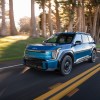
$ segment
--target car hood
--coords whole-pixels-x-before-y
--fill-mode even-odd
[[[59,48],[66,49],[64,48],[69,49],[71,46],[71,44],[66,44],[68,45],[62,44],[64,45],[54,44],[47,43],[45,44],[31,44],[26,47],[27,50],[55,50]]]

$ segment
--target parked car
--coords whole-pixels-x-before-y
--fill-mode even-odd
[[[95,43],[93,39],[90,35],[91,34],[80,32],[61,32],[63,33],[58,33],[53,35],[42,43],[43,44],[31,44],[26,47],[24,55],[24,65],[32,68],[44,70],[54,70],[58,69],[61,73],[62,75],[66,75],[70,73],[74,64],[77,64],[87,60],[91,62],[95,62],[96,58],[96,47]]]

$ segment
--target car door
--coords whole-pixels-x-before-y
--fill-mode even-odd
[[[87,34],[82,34],[83,45],[84,49],[84,57],[86,58],[90,57],[91,53],[92,47],[90,44],[89,39]]]
[[[74,52],[74,56],[75,62],[77,62],[81,60],[84,56],[84,48],[83,44],[84,46],[82,39],[82,35],[80,34],[76,34],[76,35],[73,42],[74,46],[72,48]],[[78,44],[74,44],[77,42],[75,41],[80,41],[82,43]]]

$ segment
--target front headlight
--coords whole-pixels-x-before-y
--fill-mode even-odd
[[[59,49],[52,51],[52,59],[56,59],[58,56],[59,52],[61,48],[57,48]]]
[[[24,56],[26,56],[28,52],[27,47],[28,49],[29,45],[27,45],[24,51]]]
[[[28,52],[25,48],[24,55],[25,57],[28,53]]]

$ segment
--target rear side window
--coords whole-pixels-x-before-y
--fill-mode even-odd
[[[82,35],[83,44],[84,43],[89,43],[89,39],[87,35]]]
[[[81,41],[82,42],[81,34],[77,34],[74,40],[74,44],[76,41]]]
[[[88,34],[89,42],[94,42],[93,38],[89,35]]]

